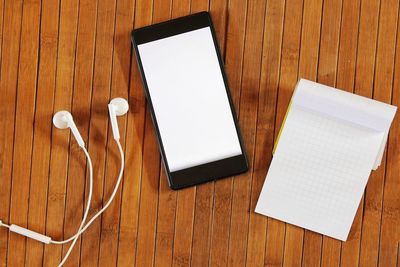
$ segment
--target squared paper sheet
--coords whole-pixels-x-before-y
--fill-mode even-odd
[[[281,133],[280,138],[255,210],[258,213],[308,229],[341,240],[346,240],[371,171],[374,167],[378,158],[396,108],[376,101],[363,99],[351,100],[355,95],[339,92],[340,96],[334,96],[335,103],[329,103],[329,98],[337,93],[327,88],[313,88],[319,91],[318,96],[314,98],[313,91],[302,90],[306,87],[320,85],[302,79],[292,100],[292,104]],[[340,105],[345,109],[352,109],[352,114],[345,117],[335,111],[334,107]],[[371,120],[365,119],[371,117],[362,113],[371,105],[376,107],[375,117]],[[379,116],[389,120],[388,127],[381,120]],[[325,105],[319,105],[322,97]],[[350,103],[354,106],[349,107],[346,103]]]
[[[358,125],[359,125],[385,133],[385,138],[383,138],[379,152],[376,157],[373,169],[377,169],[381,162],[385,147],[389,130],[397,109],[397,107],[365,97],[357,95],[304,79],[300,79],[293,97],[294,105],[299,106],[333,117]]]

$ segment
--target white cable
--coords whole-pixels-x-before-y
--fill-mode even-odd
[[[83,223],[77,233],[75,235],[68,239],[63,241],[51,241],[51,243],[56,244],[64,244],[69,242],[73,240],[73,241],[62,261],[59,265],[59,267],[60,267],[64,264],[71,253],[73,248],[81,234],[83,234],[92,223],[109,207],[115,197],[118,190],[120,184],[122,180],[124,168],[124,155],[122,147],[120,143],[119,139],[115,139],[119,149],[121,160],[121,166],[119,175],[113,192],[110,198],[103,208],[94,216],[91,219],[82,229]]]
[[[89,193],[88,197],[87,204],[81,224],[76,234],[68,239],[63,241],[57,241],[51,240],[51,238],[18,226],[14,225],[8,225],[4,223],[0,220],[0,227],[4,227],[14,232],[37,240],[47,244],[55,244],[59,245],[67,243],[73,241],[62,261],[59,266],[60,267],[65,263],[77,241],[81,234],[86,231],[89,226],[109,207],[115,197],[118,190],[123,177],[124,165],[124,155],[122,147],[119,141],[119,139],[115,139],[119,149],[121,160],[121,166],[119,175],[115,187],[111,196],[107,203],[104,206],[96,215],[92,217],[90,221],[85,225],[88,215],[90,207],[92,195],[93,187],[93,168],[91,159],[89,154],[85,147],[81,146],[87,158],[89,167],[89,175],[90,173],[89,182]]]
[[[89,167],[89,191],[87,204],[82,221],[77,233],[80,233],[81,230],[85,224],[90,208],[91,201],[92,197],[93,187],[93,168],[91,159],[89,154],[85,147],[81,146],[87,158]],[[71,245],[67,253],[62,261],[59,265],[59,267],[63,265],[69,256],[75,244],[79,237],[80,236],[76,234],[76,236]]]
[[[86,231],[87,229],[93,222],[95,220],[106,210],[113,200],[118,190],[121,180],[122,182],[122,177],[124,169],[124,155],[122,147],[119,141],[120,140],[115,139],[119,149],[121,158],[121,166],[119,176],[113,192],[110,198],[106,204],[82,229],[80,232],[82,233]],[[61,241],[59,241],[51,240],[52,245],[53,244],[57,244],[59,245],[68,243],[75,239],[76,236],[80,235],[80,233],[76,233],[76,234],[68,239]]]
[[[0,227],[4,227],[9,229],[9,231],[31,238],[44,243],[46,244],[55,243],[53,242],[52,242],[50,237],[41,234],[19,226],[15,225],[8,225],[4,223],[0,220]],[[84,146],[80,146],[84,152],[88,162],[89,168],[89,191],[86,209],[85,209],[83,218],[80,226],[75,236],[77,238],[80,236],[78,235],[84,226],[87,219],[91,203],[92,196],[93,190],[93,169],[92,162],[90,156],[88,152]],[[76,240],[74,240],[75,244]]]
[[[4,223],[0,220],[0,227],[8,228],[9,230],[10,227],[11,226]]]

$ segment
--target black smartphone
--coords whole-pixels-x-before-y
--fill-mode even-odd
[[[132,30],[132,41],[154,125],[170,187],[174,189],[182,188],[241,173],[248,170],[248,164],[233,104],[231,98],[224,68],[211,18],[208,12],[202,12],[134,30]]]

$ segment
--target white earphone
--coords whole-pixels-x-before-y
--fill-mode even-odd
[[[122,179],[124,168],[124,155],[122,147],[119,140],[120,138],[117,120],[117,116],[121,116],[127,113],[129,109],[128,102],[122,98],[113,98],[108,105],[110,120],[114,139],[118,146],[121,158],[121,165],[119,175],[111,197],[99,212],[92,217],[88,223],[86,222],[90,207],[92,197],[93,185],[93,168],[91,159],[84,142],[73,120],[73,118],[70,112],[63,110],[54,114],[53,119],[53,123],[56,128],[63,129],[70,128],[72,133],[78,144],[84,152],[88,162],[89,172],[89,190],[87,203],[82,220],[81,224],[75,235],[63,241],[56,241],[47,236],[16,225],[10,225],[3,223],[0,219],[0,227],[8,228],[10,232],[13,232],[41,242],[47,244],[52,244],[61,245],[72,242],[66,254],[59,265],[59,267],[64,265],[78,239],[82,234],[109,206],[112,202],[117,192]]]
[[[63,129],[70,128],[76,140],[80,147],[84,147],[86,145],[85,144],[73,120],[73,118],[69,111],[62,110],[54,114],[53,119],[53,123],[55,127],[59,129]]]
[[[117,120],[117,116],[121,116],[127,113],[129,109],[129,107],[128,103],[125,99],[121,98],[113,98],[108,105],[110,120],[112,128],[114,139],[116,140],[120,138]]]

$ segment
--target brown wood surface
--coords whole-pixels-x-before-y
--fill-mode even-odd
[[[84,155],[69,132],[56,129],[51,124],[52,114],[61,109],[70,110],[91,154],[94,166],[94,190],[91,215],[100,209],[112,192],[119,169],[118,149],[113,141],[108,117],[107,104],[112,97],[126,97],[131,105],[129,115],[119,118],[121,142],[126,154],[126,167],[123,183],[112,205],[88,230],[78,242],[65,266],[346,266],[396,266],[400,264],[400,118],[396,116],[389,138],[382,165],[372,173],[353,224],[348,241],[343,242],[269,218],[257,215],[253,211],[272,157],[271,151],[297,80],[302,77],[392,104],[400,106],[400,53],[399,0],[389,0],[111,0],[1,0],[0,9],[0,220],[32,229],[59,239],[67,238],[75,232],[80,222],[85,205],[88,172]],[[203,10],[211,12],[250,164],[249,173],[173,192],[168,187],[140,77],[130,43],[130,30]],[[0,228],[0,266],[57,266],[69,246],[49,246],[18,236]]]

